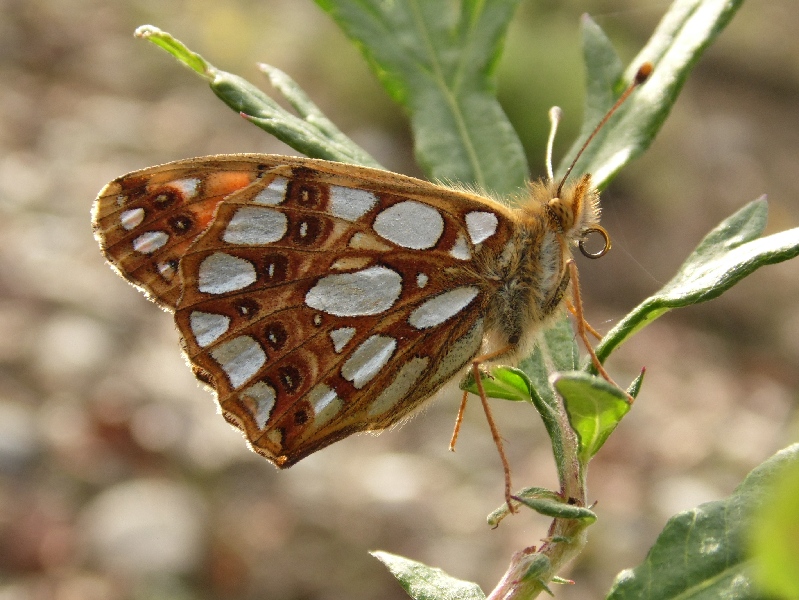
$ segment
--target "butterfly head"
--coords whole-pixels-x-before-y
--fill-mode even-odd
[[[549,113],[551,128],[547,146],[546,163],[548,178],[548,198],[545,202],[545,209],[550,228],[567,239],[569,243],[578,245],[582,253],[589,258],[600,258],[611,248],[609,234],[598,224],[599,218],[598,194],[592,186],[590,174],[586,174],[579,178],[576,184],[566,185],[572,170],[583,153],[597,134],[635,89],[646,81],[652,73],[653,65],[647,62],[641,65],[631,84],[608,111],[580,148],[556,188],[552,165],[552,153],[557,127],[562,116],[560,107],[553,107]],[[587,237],[594,233],[599,234],[603,240],[603,248],[597,252],[590,252],[584,245]]]
[[[598,224],[600,215],[599,196],[592,183],[590,174],[585,174],[574,184],[556,186],[554,182],[550,181],[547,186],[548,198],[544,205],[548,227],[563,238],[570,246],[577,245],[585,256],[592,258],[597,258],[605,254],[610,248],[610,239],[606,231]],[[585,245],[587,238],[595,233],[599,234],[603,240],[603,247],[595,252],[589,251]]]

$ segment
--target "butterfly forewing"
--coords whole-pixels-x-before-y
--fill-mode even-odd
[[[107,255],[125,277],[155,296],[155,300],[173,309],[187,356],[199,378],[214,388],[226,419],[244,431],[253,448],[282,467],[356,431],[382,429],[404,418],[480,351],[486,305],[500,283],[484,276],[478,266],[489,254],[495,262],[513,232],[505,207],[482,198],[387,172],[308,159],[254,155],[234,157],[214,157],[159,167],[127,176],[109,185],[99,198],[95,226]],[[160,231],[168,237],[159,247],[143,253],[137,240],[153,238]],[[191,221],[191,233],[179,236],[170,225],[180,219]],[[174,189],[169,206],[158,206],[155,199]],[[177,267],[169,281],[163,276],[164,264]],[[228,185],[208,184],[213,177]],[[139,222],[129,227],[132,213]]]
[[[259,174],[252,163],[232,160],[221,161],[212,159],[200,162],[189,160],[151,168],[121,177],[107,185],[100,193],[94,207],[93,224],[96,236],[106,256],[122,276],[141,289],[153,300],[166,308],[174,310],[182,291],[181,283],[177,276],[180,259],[199,235],[204,231],[212,220],[219,204],[227,195],[252,183]]]

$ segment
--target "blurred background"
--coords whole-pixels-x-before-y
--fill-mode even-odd
[[[216,152],[293,152],[223,106],[197,77],[152,45],[132,38],[134,27],[149,22],[170,32],[218,66],[267,87],[254,62],[269,62],[292,75],[343,130],[394,171],[417,175],[405,118],[377,84],[357,52],[311,0],[125,0],[0,0],[0,388],[0,599],[398,599],[406,595],[367,550],[382,549],[420,560],[492,590],[515,550],[540,543],[548,521],[526,512],[489,531],[484,516],[502,502],[502,470],[484,418],[473,402],[455,454],[446,451],[460,395],[451,388],[406,426],[379,436],[352,436],[282,473],[250,451],[184,365],[172,319],[106,267],[91,233],[89,210],[103,184],[126,172],[166,161]],[[622,347],[607,364],[617,381],[629,381],[644,364],[649,371],[634,409],[592,464],[588,485],[601,520],[591,529],[588,549],[568,573],[578,585],[556,588],[557,598],[602,598],[617,571],[639,563],[670,515],[705,501],[725,497],[761,460],[797,438],[796,406],[799,383],[799,261],[761,270],[716,301],[669,314]],[[614,238],[614,252],[581,268],[588,319],[605,332],[632,307],[663,285],[711,226],[765,192],[771,201],[768,233],[799,226],[799,5],[792,0],[747,3],[698,64],[654,146],[603,192],[603,223]],[[542,176],[549,105],[560,104],[566,115],[555,153],[562,156],[580,127],[583,90],[578,17],[589,11],[629,61],[643,44],[670,3],[635,0],[524,0],[512,27],[498,76],[501,97],[528,150],[533,177]],[[557,484],[545,433],[531,407],[497,401],[492,405],[512,462],[515,486]]]

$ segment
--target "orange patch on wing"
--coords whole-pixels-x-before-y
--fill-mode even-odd
[[[253,182],[256,177],[256,173],[249,171],[219,171],[208,175],[205,181],[205,192],[207,196],[226,196],[247,186]]]

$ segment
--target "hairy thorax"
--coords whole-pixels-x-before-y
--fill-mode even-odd
[[[595,192],[590,186],[590,178],[585,176],[574,185],[563,190],[560,198],[556,196],[554,185],[545,181],[530,184],[528,200],[514,211],[514,233],[500,254],[485,258],[484,271],[498,284],[491,298],[486,321],[486,342],[483,349],[486,354],[508,348],[501,356],[502,360],[524,357],[531,351],[538,334],[558,312],[569,290],[569,277],[568,262],[571,258],[571,247],[583,236],[586,229],[596,224],[599,218]]]

